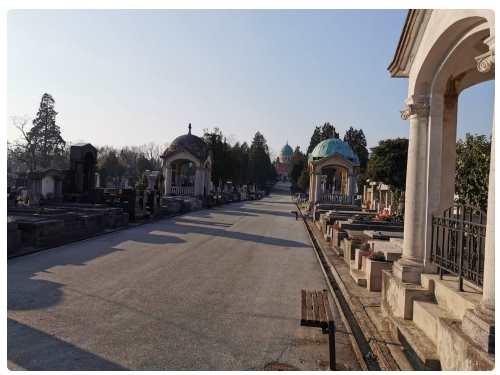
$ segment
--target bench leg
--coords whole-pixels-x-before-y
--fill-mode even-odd
[[[335,325],[333,321],[330,321],[328,324],[329,345],[330,363],[330,370],[336,370],[336,360],[335,339]]]

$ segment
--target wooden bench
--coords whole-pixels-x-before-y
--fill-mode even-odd
[[[328,294],[327,290],[317,291],[311,291],[301,290],[301,312],[301,326],[316,327],[321,328],[323,333],[328,333],[329,338],[330,370],[336,370],[335,337],[335,325],[328,298]]]

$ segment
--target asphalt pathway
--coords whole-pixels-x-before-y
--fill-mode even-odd
[[[291,212],[294,208],[286,190],[275,190],[270,196],[259,201],[235,203],[208,210],[204,210],[109,234],[8,261],[8,366],[12,369],[43,370],[258,370],[274,366],[307,370],[328,369],[327,335],[322,335],[319,329],[300,327],[300,289],[326,289],[325,281],[304,227]],[[337,340],[339,367],[345,369],[358,369],[348,338],[339,333]]]

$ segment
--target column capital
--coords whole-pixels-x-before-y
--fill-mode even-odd
[[[405,102],[407,106],[401,111],[401,117],[404,121],[412,117],[427,117],[429,114],[430,105],[429,104],[429,97],[425,95],[411,95]]]
[[[477,70],[481,73],[486,73],[490,72],[495,62],[495,57],[494,50],[489,50],[489,51],[476,57],[475,58],[477,66]]]
[[[480,55],[475,58],[477,65],[477,70],[482,73],[489,73],[494,66],[495,62],[495,39],[493,35],[483,40],[483,43],[488,46],[489,50],[487,52]]]

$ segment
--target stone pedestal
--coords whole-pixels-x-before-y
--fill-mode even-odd
[[[483,350],[489,353],[494,353],[495,349],[495,326],[494,311],[493,314],[481,311],[480,307],[474,310],[467,310],[462,321],[462,330]]]
[[[401,259],[393,264],[393,275],[400,280],[405,283],[409,283],[418,284],[420,283],[420,276],[424,269],[424,265],[421,263],[413,261],[406,259]]]
[[[471,336],[463,330],[463,322],[460,326],[460,321],[450,319],[440,318],[438,321],[438,337],[437,350],[439,354],[442,370],[449,371],[484,371],[493,370],[495,365],[494,355],[489,353],[478,346]]]
[[[413,300],[432,300],[433,295],[432,291],[426,289],[419,285],[412,283],[408,283],[402,282],[400,278],[395,276],[390,271],[382,270],[382,285],[381,306],[383,314],[386,316],[411,320],[413,317]]]

